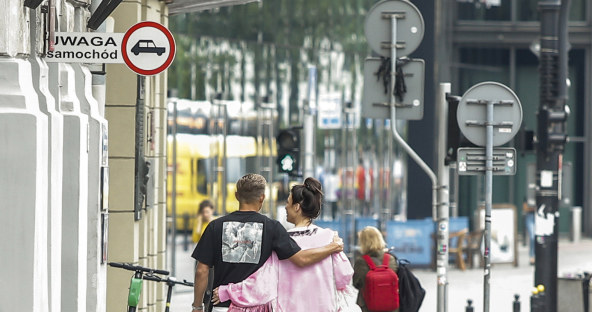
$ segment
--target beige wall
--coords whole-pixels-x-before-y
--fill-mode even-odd
[[[151,162],[147,201],[148,209],[142,213],[142,220],[134,221],[133,203],[134,193],[134,156],[135,136],[136,74],[121,64],[112,64],[107,66],[106,118],[109,122],[110,201],[109,250],[109,261],[118,262],[128,262],[154,268],[166,269],[166,203],[166,158],[166,73],[145,78],[145,127],[146,135],[144,139],[146,161]],[[167,26],[167,11],[164,2],[155,0],[123,1],[112,15],[115,21],[114,33],[123,33],[131,26],[142,21],[155,21]],[[119,269],[109,268],[107,278],[107,311],[119,311],[126,308],[130,272]],[[138,311],[164,311],[165,285],[145,281],[140,303]],[[154,130],[148,134],[149,128]],[[151,142],[146,141],[151,136]]]

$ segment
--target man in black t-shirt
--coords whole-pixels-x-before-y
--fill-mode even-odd
[[[214,275],[213,288],[230,283],[237,283],[245,279],[260,268],[267,260],[274,250],[280,260],[287,259],[299,266],[303,267],[320,261],[333,253],[343,251],[343,245],[338,237],[329,245],[319,248],[302,250],[288,234],[284,227],[278,222],[258,213],[265,198],[265,190],[266,180],[259,174],[247,174],[237,182],[235,195],[239,203],[239,210],[228,215],[214,220],[208,225],[192,255],[198,262],[195,275],[193,311],[203,311],[203,296],[207,285],[209,268],[214,266]],[[231,302],[227,301],[217,304],[212,311],[226,311]]]

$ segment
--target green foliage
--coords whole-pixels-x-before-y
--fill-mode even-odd
[[[206,73],[211,75],[207,83],[214,89],[219,89],[221,80],[225,94],[230,94],[228,88],[232,77],[240,77],[242,87],[246,83],[244,73],[228,72],[238,62],[245,62],[242,58],[246,56],[253,57],[255,69],[253,80],[257,94],[269,92],[269,88],[277,89],[272,82],[291,85],[290,103],[298,98],[298,84],[306,79],[306,64],[312,64],[322,69],[319,60],[320,55],[332,51],[341,51],[345,57],[344,66],[346,71],[351,72],[356,63],[356,58],[362,61],[368,52],[363,29],[365,15],[368,9],[374,4],[375,0],[265,0],[261,2],[222,8],[208,11],[175,15],[170,17],[170,27],[174,34],[178,47],[176,59],[170,69],[169,87],[177,90],[180,97],[191,97],[191,84],[198,84],[196,98],[204,98]],[[231,50],[241,51],[241,55],[221,52],[212,53],[208,48],[222,42],[228,42]],[[292,75],[286,75],[286,67],[277,64],[287,64]],[[243,93],[240,97],[246,100],[253,96]],[[197,45],[192,52],[192,44]],[[192,65],[195,69],[192,75]]]

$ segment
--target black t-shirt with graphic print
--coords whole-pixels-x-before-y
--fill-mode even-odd
[[[213,288],[230,283],[237,283],[245,279],[260,268],[270,256],[272,251],[275,251],[279,259],[283,260],[291,257],[301,249],[279,222],[271,219],[257,212],[249,211],[236,211],[226,216],[216,219],[209,223],[191,256],[198,261],[214,268],[214,275]],[[222,307],[230,306],[230,300],[216,305]]]

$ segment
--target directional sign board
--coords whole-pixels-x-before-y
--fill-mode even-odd
[[[385,57],[391,57],[391,17],[394,13],[397,18],[397,23],[396,28],[397,48],[396,53],[397,57],[407,56],[415,50],[421,42],[424,34],[425,26],[421,12],[411,2],[402,0],[385,0],[377,3],[371,8],[366,16],[365,23],[365,34],[369,45],[373,51]]]
[[[459,175],[483,175],[486,171],[486,164],[485,148],[459,148],[458,151],[457,166]],[[498,147],[493,149],[493,158],[492,163],[493,169],[492,171],[493,175],[516,175],[516,150],[513,148],[502,148]]]
[[[366,118],[387,119],[391,119],[390,105],[390,84],[385,87],[382,77],[377,76],[381,62],[381,58],[366,58],[364,66],[364,85],[362,101],[362,117]],[[424,78],[425,64],[423,59],[412,59],[402,67],[403,79],[407,92],[403,94],[403,100],[396,99],[396,119],[411,120],[419,120],[423,118],[424,96]],[[386,73],[390,73],[390,68],[388,68]]]
[[[516,134],[520,128],[522,120],[522,111],[520,102],[517,96],[511,89],[504,85],[496,82],[483,82],[475,85],[465,92],[459,103],[457,114],[458,125],[462,133],[469,141],[478,146],[486,146],[486,137],[487,103],[494,103],[493,120],[494,127],[493,132],[493,146],[499,146],[504,144],[511,140]]]
[[[153,22],[145,21],[147,22],[141,22],[133,26],[125,33],[122,43],[122,54],[125,62],[131,70],[141,75],[152,75],[160,73],[170,66],[175,56],[175,42],[173,36],[167,28],[160,24]]]

